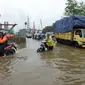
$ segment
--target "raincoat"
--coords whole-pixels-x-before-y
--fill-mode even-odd
[[[0,44],[2,44],[6,42],[7,40],[7,36],[6,35],[2,38],[0,38]]]
[[[5,51],[4,49],[7,45],[7,40],[8,40],[6,35],[2,36],[4,37],[0,37],[0,53],[3,53],[4,55]]]
[[[44,39],[47,43],[48,46],[51,46],[56,47],[56,43],[52,38],[50,35],[47,39],[47,37]]]

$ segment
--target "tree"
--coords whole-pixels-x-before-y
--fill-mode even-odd
[[[49,32],[53,32],[53,28],[54,30],[53,26],[54,25],[50,26],[46,26],[42,31],[44,33]]]
[[[65,11],[65,13],[63,13],[67,16],[76,15],[85,15],[85,4],[83,2],[79,3],[75,0],[67,0]]]
[[[79,15],[85,15],[85,4],[82,2],[81,2],[78,7],[79,13]]]
[[[79,12],[77,10],[78,6],[78,3],[74,0],[67,0],[65,11],[64,15],[65,14],[67,16],[75,15]]]

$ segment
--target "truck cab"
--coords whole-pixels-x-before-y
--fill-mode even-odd
[[[75,29],[74,28],[74,32],[73,41],[77,42],[74,44],[81,47],[85,47],[85,27],[79,27]]]

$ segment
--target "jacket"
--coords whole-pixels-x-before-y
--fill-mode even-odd
[[[8,41],[6,40],[8,40],[6,35],[4,35],[3,38],[0,38],[0,44],[2,44],[6,42]]]
[[[48,39],[47,36],[44,40],[46,41],[48,46],[51,46],[56,47],[56,43],[52,38],[50,35]]]

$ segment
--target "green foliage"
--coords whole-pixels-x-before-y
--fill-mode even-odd
[[[44,33],[49,32],[53,32],[53,25],[51,26],[46,26],[43,30],[42,32]]]
[[[78,7],[79,13],[79,15],[85,15],[85,5],[82,1]]]
[[[85,15],[85,4],[83,2],[79,3],[75,0],[67,0],[65,11],[65,13],[63,13],[67,16],[76,15]]]

